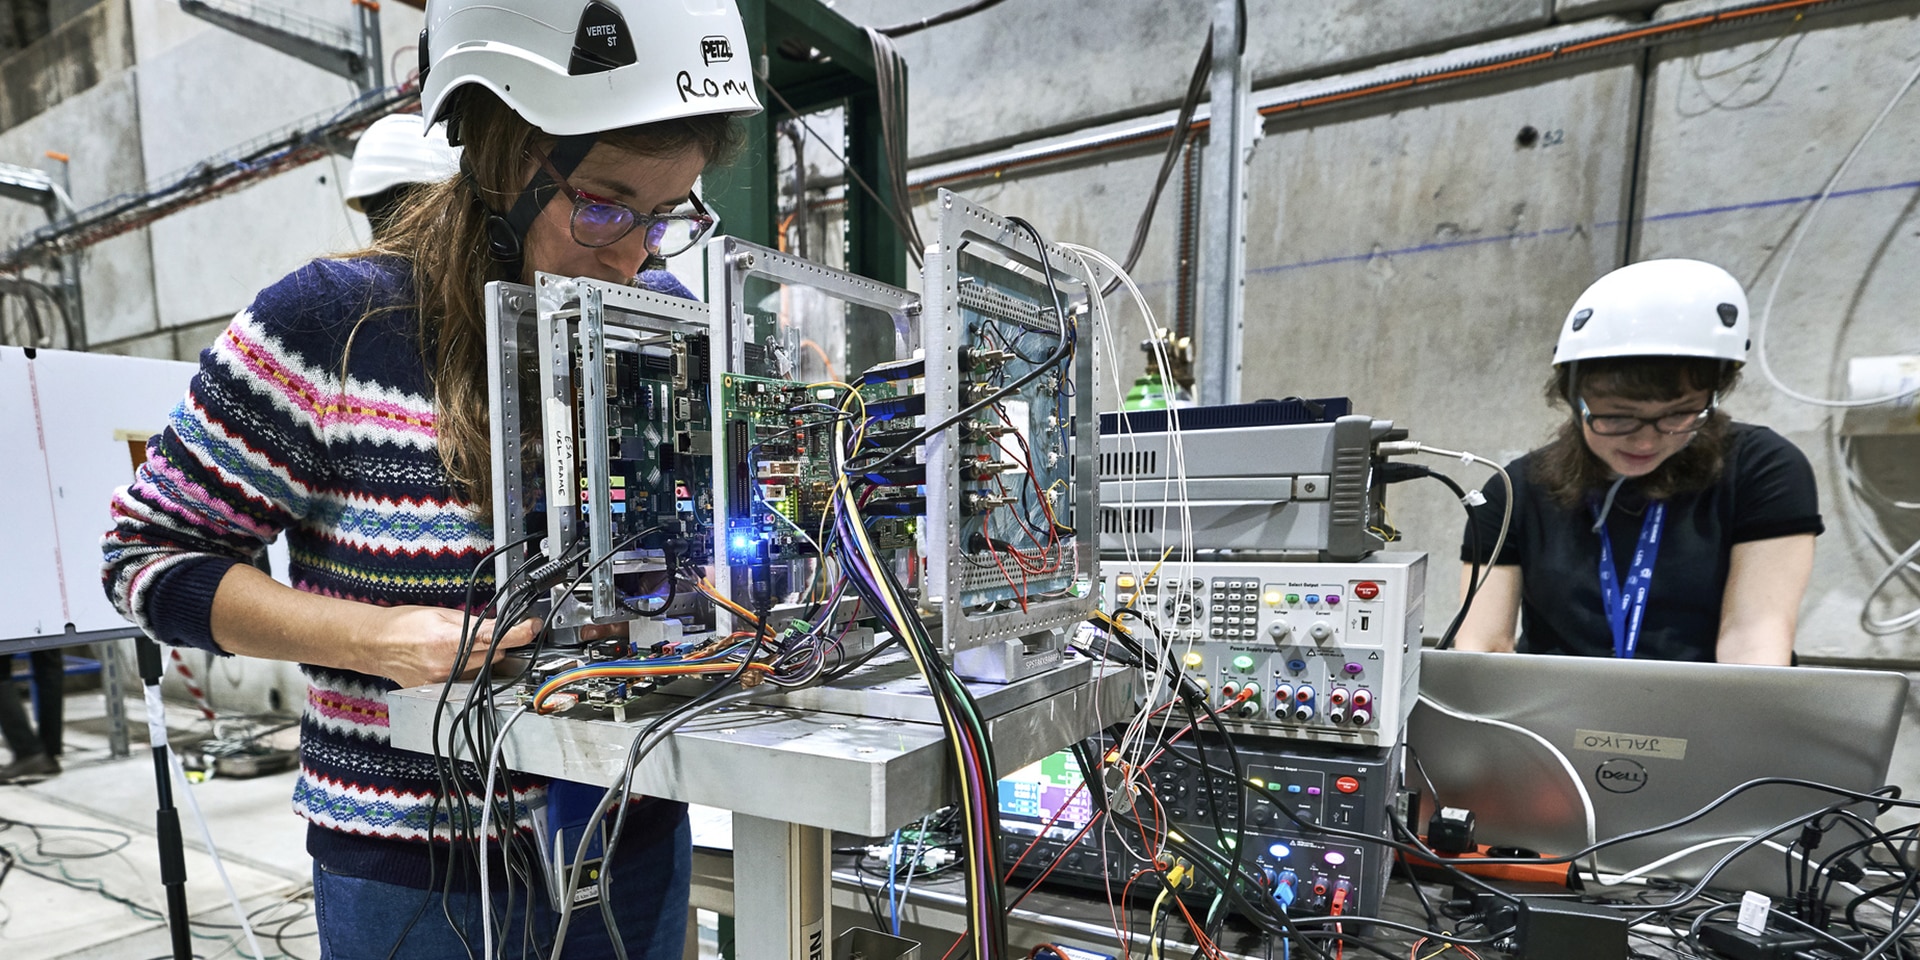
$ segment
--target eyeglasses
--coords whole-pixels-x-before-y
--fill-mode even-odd
[[[571,239],[583,246],[593,248],[605,247],[620,241],[637,228],[644,229],[646,247],[652,256],[671,257],[689,250],[711,231],[717,220],[696,195],[688,195],[693,213],[654,214],[640,213],[617,201],[576,190],[553,166],[544,153],[536,150],[535,155],[543,168],[573,205],[570,226]]]
[[[1698,411],[1680,412],[1652,418],[1627,415],[1594,415],[1583,398],[1579,399],[1580,416],[1585,425],[1597,435],[1608,436],[1628,436],[1649,425],[1661,434],[1679,435],[1697,432],[1706,425],[1717,406],[1717,397],[1713,397],[1704,409]]]

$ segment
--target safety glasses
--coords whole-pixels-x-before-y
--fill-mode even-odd
[[[620,241],[637,229],[643,230],[649,254],[660,257],[671,257],[689,250],[713,229],[716,219],[696,195],[689,195],[690,213],[651,214],[638,212],[623,203],[577,190],[556,170],[543,151],[533,152],[542,167],[573,206],[569,232],[576,243],[589,248],[605,247]]]
[[[1681,412],[1650,418],[1627,415],[1595,415],[1589,408],[1584,398],[1580,398],[1579,405],[1582,420],[1595,434],[1605,436],[1628,436],[1649,425],[1661,434],[1678,435],[1699,432],[1706,424],[1717,406],[1717,397],[1713,397],[1703,410]]]

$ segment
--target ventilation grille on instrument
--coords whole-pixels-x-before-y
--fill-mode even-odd
[[[1117,479],[1131,477],[1158,477],[1157,450],[1134,450],[1132,451],[1108,451],[1100,454],[1100,474],[1103,479]]]
[[[1157,532],[1158,509],[1149,508],[1102,508],[1102,532],[1106,534],[1152,534]]]

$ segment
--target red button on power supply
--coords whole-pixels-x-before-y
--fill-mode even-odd
[[[1363,600],[1373,600],[1379,595],[1379,584],[1369,581],[1363,581],[1354,585],[1352,591],[1355,596]]]
[[[1334,785],[1337,791],[1341,793],[1349,794],[1357,792],[1360,787],[1360,783],[1356,778],[1350,777],[1341,777],[1336,780]]]

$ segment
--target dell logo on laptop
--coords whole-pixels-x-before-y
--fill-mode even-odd
[[[1596,768],[1595,777],[1598,784],[1604,789],[1614,793],[1631,793],[1639,790],[1647,784],[1648,776],[1646,768],[1635,761],[1623,758],[1614,758],[1604,762]]]

